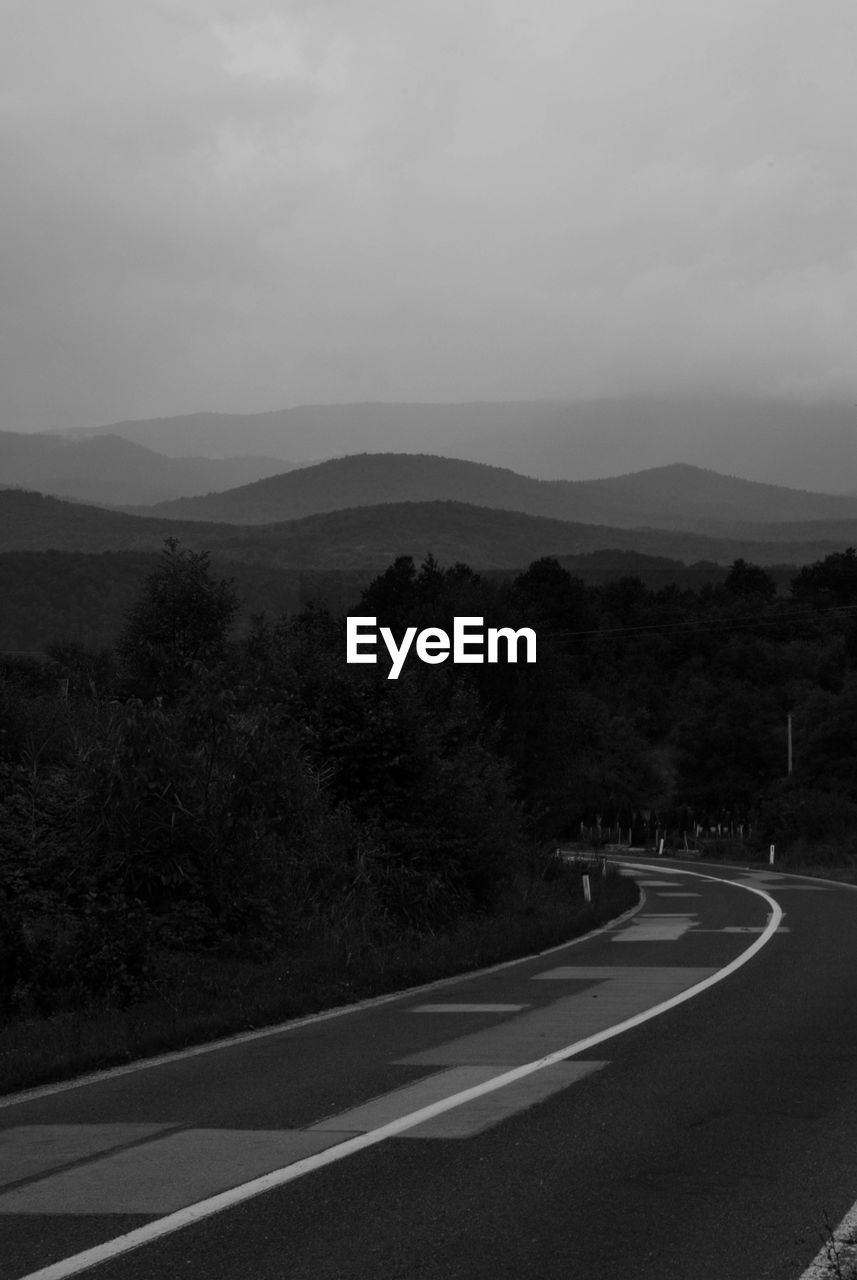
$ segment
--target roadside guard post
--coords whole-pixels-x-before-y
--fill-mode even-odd
[[[775,844],[770,844],[769,863],[773,866],[775,859]]]
[[[591,891],[590,878],[588,874],[584,874],[582,878],[585,902],[591,902]]]

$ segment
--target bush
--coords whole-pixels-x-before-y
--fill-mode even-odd
[[[846,852],[857,850],[857,803],[839,793],[792,786],[784,784],[767,796],[761,810],[759,826],[765,843],[774,843],[783,849],[798,846],[826,845]]]

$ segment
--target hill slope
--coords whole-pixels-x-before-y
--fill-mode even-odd
[[[646,526],[731,536],[736,524],[749,527],[758,522],[777,524],[794,521],[851,520],[857,538],[857,498],[809,493],[748,481],[680,464],[607,479],[583,481],[539,480],[506,469],[429,454],[354,454],[215,494],[158,504],[150,514],[180,518],[262,524],[357,506],[402,502],[446,500],[561,519],[626,528]]]
[[[544,555],[577,555],[605,549],[625,550],[692,563],[703,560],[726,564],[741,556],[762,564],[807,563],[844,546],[820,536],[804,541],[765,542],[753,539],[730,539],[651,529],[622,529],[558,520],[452,502],[404,503],[348,509],[272,525],[252,527],[150,519],[84,506],[17,490],[0,491],[0,551],[61,549],[67,551],[143,550],[160,548],[166,536],[178,536],[187,546],[207,548],[233,560],[291,568],[353,569],[386,567],[396,556],[408,554],[421,559],[430,551],[445,564],[461,560],[476,568],[520,567]]]
[[[259,457],[235,457],[217,460],[206,457],[168,457],[112,433],[78,440],[61,435],[0,432],[0,480],[5,485],[13,485],[92,502],[118,504],[148,504],[187,494],[198,494],[234,487],[288,469],[284,460]]]
[[[459,404],[369,403],[303,406],[262,414],[198,414],[115,424],[74,434],[83,435],[116,434],[165,453],[219,455],[249,452],[307,462],[365,450],[438,453],[507,467],[541,477],[587,479],[682,461],[791,487],[854,493],[857,488],[857,411],[852,403],[804,404],[789,400],[607,398],[583,402],[533,401]]]

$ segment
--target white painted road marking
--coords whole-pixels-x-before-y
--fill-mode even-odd
[[[466,1065],[437,1073],[302,1129],[258,1130],[202,1129],[160,1125],[25,1125],[0,1136],[0,1154],[5,1155],[7,1182],[19,1184],[0,1192],[0,1214],[47,1215],[166,1214],[256,1176],[287,1165],[506,1072],[515,1063],[495,1062],[485,1065]],[[408,1131],[403,1138],[460,1139],[476,1135],[593,1073],[606,1062],[562,1062]]]
[[[624,966],[606,967],[595,970],[585,965],[576,970],[572,967],[572,991],[516,1017],[436,1044],[398,1060],[400,1066],[446,1066],[470,1064],[504,1064],[511,1066],[536,1060],[568,1043],[569,1038],[592,1035],[648,1008],[656,997],[664,999],[680,992],[714,972],[712,967],[692,969],[673,966],[664,970],[648,967],[641,972]]]
[[[648,914],[634,920],[625,931],[616,934],[611,941],[615,943],[643,943],[669,941],[676,941],[686,933],[696,922],[696,915],[660,915]]]
[[[314,1131],[335,1131],[367,1132],[459,1092],[494,1078],[503,1068],[491,1063],[490,1065],[466,1065],[433,1074],[411,1084],[372,1099],[350,1110],[331,1116],[311,1126]]]
[[[639,902],[611,921],[578,937],[545,949],[463,974],[458,974],[291,1020],[150,1057],[52,1084],[40,1086],[0,1097],[0,1110],[137,1072],[236,1047],[259,1040],[286,1034],[310,1025],[355,1014],[459,983],[463,980],[484,977],[578,945],[615,929],[634,917],[645,906],[646,896],[642,890]]]
[[[468,1138],[477,1135],[577,1082],[605,1066],[607,1062],[586,1060],[559,1062],[527,1077],[440,1115],[399,1135],[399,1140],[428,1139],[443,1140]],[[493,1069],[497,1071],[502,1068],[497,1064]]]
[[[125,1234],[30,1273],[20,1280],[63,1280],[265,1193],[360,1151],[411,1130],[435,1117],[591,1049],[684,1003],[726,978],[749,962],[774,935],[782,919],[781,907],[769,894],[759,887],[697,872],[683,871],[679,873],[713,882],[730,884],[761,897],[772,910],[765,932],[726,966],[678,994],[613,1026],[439,1101],[364,1134],[355,1136],[325,1150],[146,1224]],[[637,864],[626,863],[633,870],[647,869]]]
[[[317,1153],[342,1140],[350,1134],[301,1130],[274,1130],[186,1129],[35,1181],[0,1195],[0,1214],[165,1214],[235,1185],[236,1180],[248,1180]]]

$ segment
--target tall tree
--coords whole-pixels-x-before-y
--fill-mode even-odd
[[[177,538],[167,538],[156,569],[147,579],[139,596],[130,611],[117,644],[124,684],[128,692],[146,698],[158,697],[173,700],[192,677],[197,664],[209,668],[223,659],[229,629],[239,605],[232,580],[216,579],[211,572],[208,553],[181,548]]]

